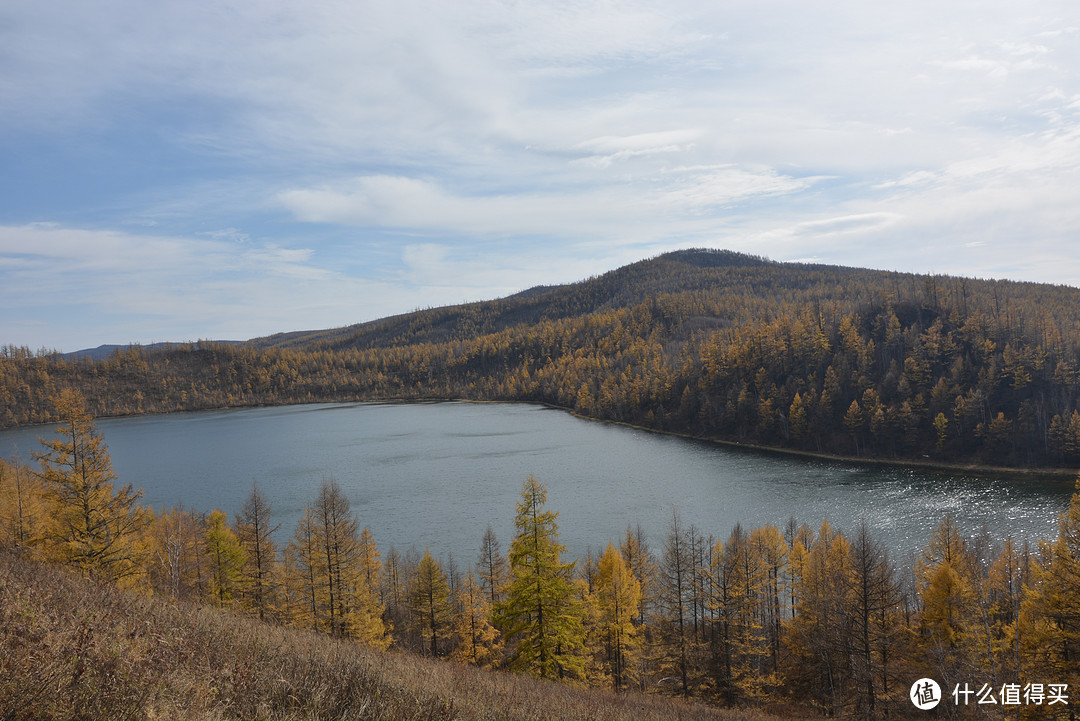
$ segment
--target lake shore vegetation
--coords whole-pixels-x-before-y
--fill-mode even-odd
[[[68,415],[39,457],[39,468],[0,462],[0,718],[135,718],[153,715],[183,718],[767,718],[769,714],[870,719],[916,717],[908,692],[916,678],[937,678],[955,715],[975,718],[981,711],[960,689],[982,689],[996,698],[996,708],[1024,718],[1069,718],[1068,693],[1080,687],[1080,483],[1056,536],[1033,547],[1007,538],[963,537],[947,513],[915,559],[892,559],[867,525],[845,531],[824,523],[732,529],[725,535],[683,524],[676,512],[656,546],[633,526],[620,539],[600,539],[604,553],[568,561],[558,540],[558,512],[546,507],[546,490],[538,478],[525,478],[507,555],[490,529],[477,529],[477,562],[462,566],[436,549],[380,550],[332,479],[326,479],[284,548],[274,547],[272,505],[255,486],[237,511],[141,508],[130,488],[112,488],[107,449],[88,440],[80,453],[94,452],[96,516],[124,518],[109,553],[71,552],[98,547],[91,540],[77,543],[60,531],[75,526],[60,490],[85,483],[80,463],[57,464],[65,449],[97,436],[77,394],[62,402]]]

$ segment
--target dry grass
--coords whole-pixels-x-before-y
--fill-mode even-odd
[[[334,719],[409,720],[504,719],[513,721],[702,719],[768,721],[774,717],[754,711],[726,711],[666,698],[575,689],[522,676],[489,672],[397,653],[386,653],[308,633],[280,628],[210,609],[132,595],[109,587],[100,587],[61,569],[24,562],[9,554],[0,553],[0,721],[19,719]]]

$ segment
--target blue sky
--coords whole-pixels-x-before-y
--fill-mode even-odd
[[[0,343],[71,350],[108,343],[252,337],[281,331],[335,327],[422,307],[498,297],[535,285],[573,281],[672,249],[695,246],[726,248],[770,257],[906,271],[1080,284],[1080,6],[1073,0],[905,2],[767,0],[710,2],[289,2],[12,0],[0,8]]]

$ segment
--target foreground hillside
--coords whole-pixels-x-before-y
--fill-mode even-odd
[[[94,583],[59,568],[23,561],[10,552],[0,552],[0,719],[367,719],[406,720],[495,719],[534,721],[557,719],[635,720],[696,719],[767,721],[773,717],[761,713],[726,711],[659,697],[575,689],[559,684],[424,659],[408,654],[383,652],[312,633],[271,626],[252,619],[193,605],[139,596]]]
[[[51,421],[57,416],[48,399],[69,386],[81,390],[98,416],[302,402],[442,398],[541,402],[571,409],[582,415],[707,438],[807,452],[878,459],[1033,468],[1076,468],[1080,460],[1080,290],[1069,287],[905,274],[827,266],[782,264],[728,252],[696,250],[667,254],[570,285],[538,288],[500,300],[427,310],[336,330],[285,334],[234,345],[204,343],[155,349],[130,348],[100,362],[8,347],[0,356],[0,427]]]

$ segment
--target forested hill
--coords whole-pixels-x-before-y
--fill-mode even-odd
[[[384,348],[406,344],[466,340],[519,325],[561,320],[598,312],[631,307],[649,299],[672,293],[713,288],[733,280],[726,274],[704,271],[756,267],[784,267],[775,262],[729,251],[687,250],[671,253],[629,265],[581,282],[568,285],[535,287],[503,299],[423,310],[333,330],[285,333],[251,341],[259,347],[316,347],[322,349],[351,349]]]
[[[202,343],[156,350],[130,348],[102,361],[36,355],[9,347],[0,359],[0,425],[46,422],[54,412],[49,399],[66,386],[80,387],[98,416],[312,401],[435,398],[539,401],[571,408],[584,415],[710,438],[850,456],[1028,467],[1068,467],[1080,464],[1080,290],[1071,287],[905,274],[828,266],[778,263],[725,251],[688,250],[662,255],[574,284],[533,289],[503,299],[421,311],[336,330],[282,334],[237,345]]]

